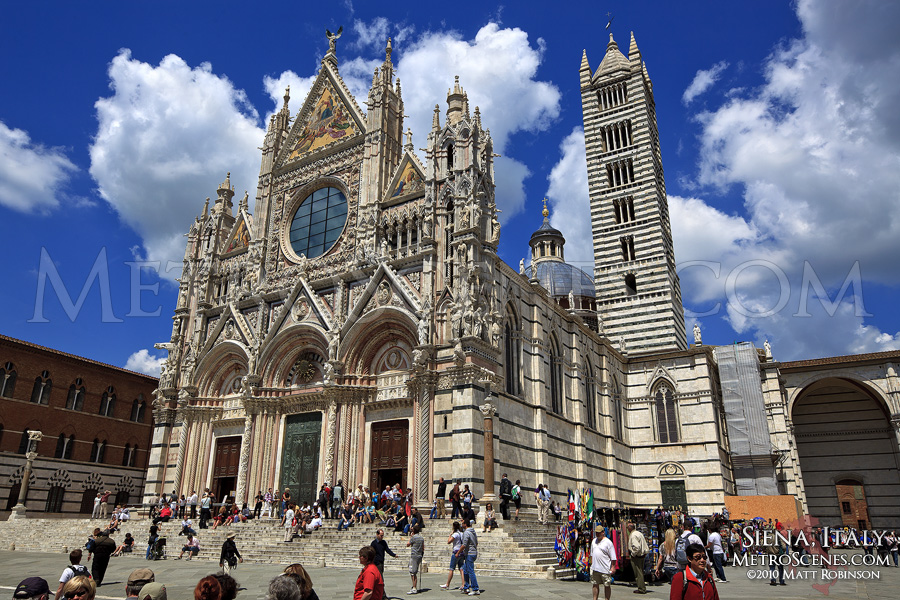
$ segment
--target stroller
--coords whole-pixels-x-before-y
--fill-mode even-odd
[[[154,544],[151,553],[151,560],[157,560],[166,559],[166,537],[159,537]]]

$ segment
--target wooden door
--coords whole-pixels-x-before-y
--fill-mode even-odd
[[[240,458],[241,436],[219,438],[216,442],[216,450],[213,471],[213,484],[212,488],[216,494],[217,502],[223,502],[226,495],[231,493],[237,478]]]
[[[399,482],[405,490],[407,486],[408,474],[408,454],[409,424],[407,420],[391,421],[372,423],[371,435],[370,490],[378,490],[381,482],[380,472],[392,471],[400,474],[399,481],[394,481],[390,484]]]
[[[662,506],[666,509],[671,509],[686,510],[687,508],[685,484],[684,481],[661,481]]]
[[[322,423],[322,413],[316,412],[288,416],[285,425],[281,478],[281,489],[290,488],[293,501],[299,503],[306,501],[312,504],[317,499],[318,485],[318,465]]]

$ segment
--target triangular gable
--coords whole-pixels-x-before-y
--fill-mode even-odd
[[[360,297],[350,310],[342,330],[342,335],[353,326],[360,317],[376,306],[384,306],[388,305],[405,310],[415,317],[421,309],[421,301],[407,281],[396,273],[385,263],[381,263],[369,281]]]
[[[205,345],[202,351],[204,355],[218,343],[230,340],[248,347],[252,346],[251,340],[255,339],[251,326],[247,321],[245,317],[230,303],[228,303],[220,316],[217,320],[214,328],[209,334]]]
[[[667,381],[674,390],[676,389],[676,380],[665,366],[658,364],[655,369],[648,382],[646,393],[649,397],[651,395],[654,388],[660,380]]]
[[[386,201],[401,198],[411,197],[417,194],[424,194],[425,188],[425,182],[424,169],[413,154],[406,152],[387,188],[388,191],[384,199]]]
[[[329,63],[325,63],[310,91],[293,125],[279,160],[279,165],[302,159],[332,146],[363,135],[365,131],[365,120],[362,112],[349,92]]]
[[[301,276],[295,285],[293,290],[282,306],[275,321],[270,328],[263,343],[268,343],[281,332],[299,323],[304,323],[316,325],[324,331],[329,331],[333,326],[332,317],[329,309],[323,300],[313,292],[305,278]]]
[[[223,254],[237,253],[241,251],[246,251],[249,247],[250,242],[253,238],[252,225],[244,212],[241,210],[223,247]]]

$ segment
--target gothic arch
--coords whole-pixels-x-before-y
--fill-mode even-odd
[[[262,376],[263,386],[278,387],[290,384],[288,379],[292,368],[303,353],[311,352],[327,359],[328,355],[324,329],[320,325],[306,322],[291,326],[278,334],[260,355],[260,364],[264,366]]]
[[[813,374],[797,384],[792,384],[793,389],[788,400],[788,415],[792,414],[794,406],[815,384],[825,380],[837,379],[857,388],[869,395],[879,403],[889,416],[893,412],[888,398],[879,387],[860,379],[857,373],[850,370],[841,369],[839,370],[830,370]]]
[[[373,374],[375,358],[385,345],[394,342],[404,342],[409,349],[417,344],[416,321],[410,313],[397,307],[383,307],[372,311],[359,320],[348,330],[343,347],[345,369],[346,373]]]
[[[247,374],[247,355],[243,345],[233,341],[227,341],[216,345],[198,362],[195,372],[195,379],[199,373],[197,380],[198,392],[201,397],[214,397],[228,395],[227,391],[222,389],[223,384],[237,372],[243,375]]]

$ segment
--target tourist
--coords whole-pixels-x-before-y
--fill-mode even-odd
[[[235,579],[231,575],[223,573],[217,573],[213,575],[219,583],[222,590],[221,600],[235,600],[238,591],[239,585]]]
[[[197,584],[194,590],[194,600],[222,600],[222,588],[217,579],[214,576],[210,575],[201,579]]]
[[[446,516],[445,502],[447,485],[443,477],[441,477],[438,484],[435,499],[437,512],[436,513],[437,518],[444,519]]]
[[[48,582],[44,579],[39,577],[29,577],[19,583],[14,590],[13,594],[13,598],[17,600],[49,600],[50,591]]]
[[[138,600],[167,600],[167,593],[166,586],[158,582],[152,582],[144,585],[138,593]]]
[[[722,535],[713,527],[707,537],[707,541],[706,548],[712,551],[712,565],[715,570],[717,581],[723,583],[727,583],[723,567],[726,557],[723,545]]]
[[[337,528],[339,532],[343,529],[348,529],[355,523],[355,517],[351,505],[347,503],[344,504],[342,509],[339,513],[339,522]]]
[[[376,531],[376,536],[371,545],[375,552],[373,562],[378,570],[383,575],[385,555],[386,554],[396,558],[397,556],[389,547],[384,538],[385,533],[383,528]]]
[[[676,538],[676,534],[674,530],[670,528],[666,530],[664,542],[660,548],[660,555],[659,560],[656,566],[656,575],[659,579],[663,574],[670,584],[674,576],[678,571],[678,563],[675,557]]]
[[[79,575],[70,579],[65,585],[62,591],[62,596],[68,600],[94,600],[97,586],[96,580],[88,576]]]
[[[237,566],[238,562],[244,562],[235,544],[235,533],[231,532],[227,536],[222,546],[220,557],[219,565],[227,576]]]
[[[483,523],[483,532],[488,532],[498,527],[497,523],[494,509],[492,503],[488,502],[486,505],[484,518]]]
[[[199,539],[195,536],[188,533],[188,537],[179,555],[175,560],[179,560],[182,559],[184,552],[187,551],[189,555],[187,560],[191,560],[193,556],[198,555],[200,550]]]
[[[283,574],[275,577],[270,583],[264,600],[301,600],[302,597],[300,588],[295,577]]]
[[[467,592],[469,596],[479,595],[480,591],[475,573],[475,562],[477,559],[477,552],[478,540],[473,525],[464,521],[461,524],[462,537],[461,544],[458,555],[464,559],[464,583],[461,589],[464,593]]]
[[[182,528],[178,535],[196,534],[196,531],[192,527],[192,521],[190,518],[186,518],[182,521],[181,526]]]
[[[153,524],[157,524],[161,522],[168,522],[172,516],[172,510],[168,505],[164,505],[160,510],[158,516],[152,520]]]
[[[509,503],[512,498],[512,484],[508,478],[506,473],[503,473],[499,490],[501,500],[500,507],[500,511],[503,518],[506,522],[510,519],[509,510]]]
[[[133,570],[127,578],[125,590],[126,594],[126,600],[139,600],[139,595],[143,587],[147,584],[155,581],[155,575],[152,570],[144,568],[139,568]]]
[[[185,519],[186,513],[187,500],[184,494],[181,494],[179,498],[177,503],[178,509],[178,518]]]
[[[512,499],[514,503],[516,508],[515,517],[515,521],[519,521],[519,513],[521,506],[521,491],[520,480],[516,480],[515,484],[512,489]]]
[[[418,587],[418,574],[421,563],[424,556],[425,546],[425,541],[420,532],[420,527],[414,524],[411,529],[411,536],[406,546],[410,548],[410,552],[409,571],[412,585],[408,594],[416,594],[419,592]]]
[[[95,497],[93,503],[92,519],[96,519],[100,517],[100,505],[102,493],[98,492]]]
[[[107,569],[110,557],[117,547],[115,542],[109,536],[109,532],[105,530],[95,537],[93,549],[93,560],[91,568],[93,579],[97,587],[101,586]]]
[[[637,589],[635,593],[642,594],[647,593],[644,577],[644,564],[646,555],[649,553],[649,546],[643,534],[636,529],[633,522],[628,522],[625,527],[628,532],[627,552],[627,557],[630,557],[630,563],[634,572]]]
[[[718,592],[712,579],[707,570],[707,553],[701,544],[690,543],[686,549],[689,562],[687,567],[675,575],[670,590],[670,600],[719,600]]]
[[[382,575],[373,563],[375,553],[375,549],[370,545],[361,547],[359,554],[359,561],[363,568],[358,578],[355,586],[353,600],[382,600],[384,596],[384,581]]]
[[[617,558],[615,548],[612,543],[606,536],[605,528],[598,524],[595,528],[595,536],[591,544],[591,579],[593,600],[598,600],[600,586],[604,586],[604,593],[606,600],[610,599],[611,595],[612,575]]]
[[[55,600],[59,600],[61,596],[64,585],[72,578],[79,575],[90,577],[90,573],[86,567],[80,564],[82,559],[83,553],[81,549],[77,548],[69,553],[69,557],[70,565],[65,568],[60,576],[58,589],[55,595]]]
[[[309,575],[302,565],[297,562],[285,568],[284,575],[293,579],[298,585],[300,592],[300,596],[302,600],[318,600],[318,597],[313,588],[313,584]]]
[[[282,494],[281,499],[281,508],[282,514],[286,510],[288,505],[292,503],[292,496],[289,488],[285,488]]]
[[[465,581],[464,570],[463,572],[464,559],[458,555],[462,542],[462,537],[461,526],[459,522],[453,521],[451,535],[448,537],[447,544],[451,546],[451,557],[447,582],[439,586],[443,589],[449,589],[455,570],[459,569],[460,576],[461,580]]]
[[[345,491],[342,480],[339,480],[332,490],[332,507],[331,514],[332,518],[339,518],[343,505],[345,495]]]
[[[152,557],[153,550],[159,538],[158,533],[158,525],[151,525],[149,529],[148,544],[145,559],[149,561]]]
[[[267,515],[270,519],[273,518],[273,497],[272,490],[270,487],[264,496],[264,505],[262,513],[263,515]]]
[[[284,512],[281,521],[281,525],[285,531],[285,535],[284,542],[292,542],[295,524],[295,513],[293,509],[293,505],[289,505]]]
[[[460,481],[457,481],[451,490],[450,494],[450,498],[452,506],[451,517],[453,519],[459,518],[462,514]]]
[[[693,544],[703,547],[702,541],[698,535],[694,534],[687,521],[684,526],[679,525],[679,529],[680,533],[679,537],[676,541],[676,559],[679,564],[679,569],[683,571],[690,562],[690,556],[687,552],[686,547]],[[685,548],[683,558],[678,550],[679,546]]]
[[[198,495],[197,495],[196,491],[192,491],[188,499],[188,503],[190,507],[190,518],[194,520],[197,516]]]
[[[206,490],[200,502],[200,514],[199,529],[208,529],[208,522],[212,517],[211,513],[212,497]]]
[[[117,547],[112,556],[120,556],[127,551],[128,553],[132,552],[135,540],[130,532],[126,534],[123,543]]]
[[[543,484],[539,483],[537,488],[535,491],[535,496],[539,510],[539,523],[543,524],[547,524],[550,519],[551,494],[548,488],[545,488]]]
[[[111,496],[111,491],[107,490],[100,496],[100,511],[99,518],[104,519],[108,518],[109,497]]]
[[[889,535],[886,538],[888,541],[890,553],[895,567],[900,566],[900,562],[898,562],[898,558],[900,558],[900,541],[894,531],[891,531]]]

